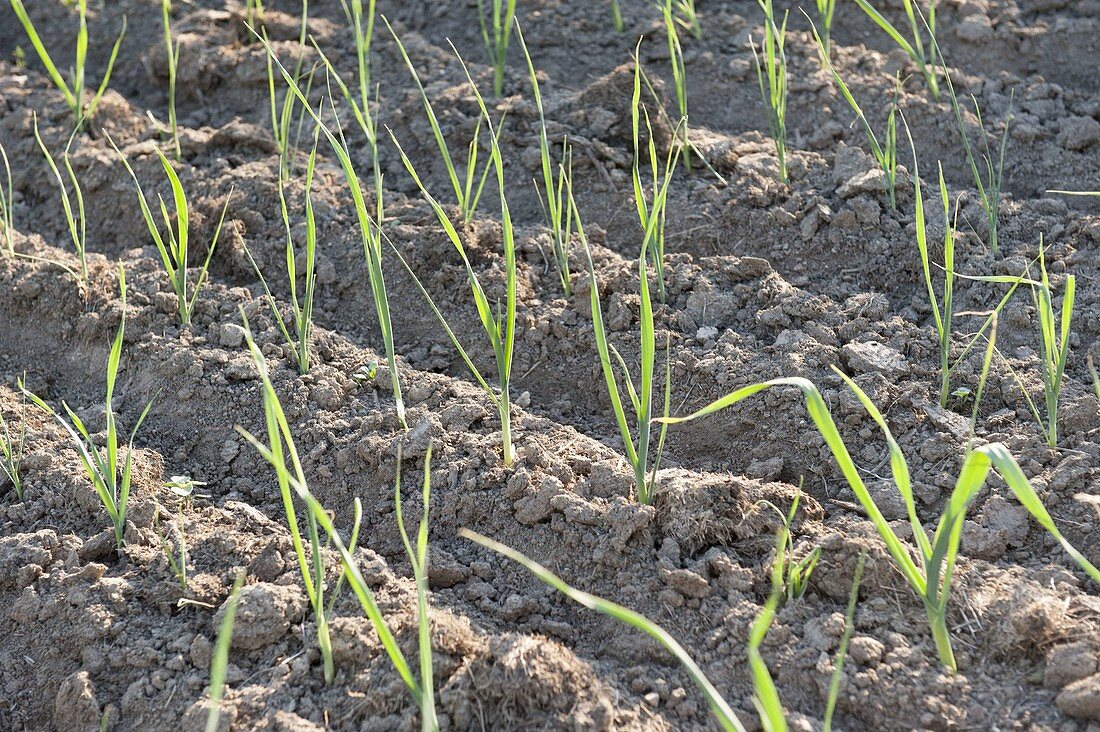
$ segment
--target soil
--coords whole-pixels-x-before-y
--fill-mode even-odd
[[[250,42],[239,5],[213,0],[178,3],[180,175],[192,199],[194,240],[207,243],[227,195],[228,219],[191,327],[182,327],[129,180],[104,134],[125,150],[148,191],[166,192],[151,145],[165,140],[149,117],[166,118],[166,62],[156,1],[120,0],[91,8],[90,78],[98,80],[123,16],[129,26],[113,81],[88,132],[76,136],[71,153],[87,205],[90,278],[85,286],[53,262],[76,266],[57,192],[31,132],[34,115],[51,150],[63,149],[72,121],[6,3],[0,6],[0,139],[13,163],[17,259],[0,257],[0,413],[19,422],[18,379],[55,404],[65,399],[96,431],[103,428],[104,362],[121,317],[127,333],[115,403],[127,431],[150,399],[154,406],[135,443],[134,490],[124,552],[115,553],[107,519],[59,425],[29,409],[24,501],[0,483],[0,729],[202,730],[217,614],[240,567],[248,577],[231,653],[224,721],[236,730],[415,730],[417,711],[350,592],[339,598],[333,622],[337,678],[326,686],[273,473],[234,428],[264,429],[257,374],[241,344],[239,307],[247,312],[293,426],[313,492],[348,527],[354,498],[364,504],[360,562],[406,655],[416,658],[416,593],[392,506],[399,447],[406,486],[418,485],[431,442],[431,621],[438,709],[445,729],[715,729],[705,701],[670,655],[632,629],[571,603],[516,566],[456,535],[464,525],[523,551],[577,586],[647,614],[683,643],[749,728],[758,729],[746,652],[748,628],[767,598],[776,528],[802,483],[804,494],[794,525],[796,556],[823,549],[804,598],[783,604],[762,649],[795,730],[819,730],[856,560],[869,552],[835,723],[839,729],[1100,729],[1100,593],[994,477],[971,507],[949,616],[960,672],[939,666],[921,604],[897,572],[793,389],[771,390],[717,416],[671,429],[654,506],[638,505],[599,369],[584,278],[574,276],[575,298],[562,297],[532,177],[538,175],[537,116],[521,59],[513,47],[496,115],[507,113],[501,136],[521,258],[514,419],[519,460],[501,465],[498,418],[395,257],[385,262],[410,430],[397,421],[354,213],[337,162],[322,149],[314,190],[320,250],[315,365],[300,377],[267,309],[246,245],[280,298],[284,243],[262,47]],[[669,202],[668,303],[658,308],[659,342],[670,339],[673,412],[685,413],[739,386],[778,376],[804,376],[818,384],[885,515],[906,531],[882,436],[830,367],[851,373],[882,410],[909,460],[922,521],[934,527],[966,451],[971,404],[963,396],[939,407],[937,341],[920,274],[909,171],[902,171],[896,212],[880,192],[861,131],[819,64],[805,18],[792,7],[789,25],[791,184],[779,183],[748,44],[762,20],[753,0],[698,0],[703,38],[684,37],[692,133],[713,169],[677,170]],[[838,4],[833,61],[877,126],[885,119],[899,72],[906,81],[899,97],[927,180],[939,160],[959,207],[957,269],[968,274],[1019,274],[1044,240],[1055,289],[1076,274],[1077,298],[1058,449],[1047,448],[1008,365],[1039,400],[1038,340],[1031,298],[1021,291],[1005,309],[976,436],[1009,445],[1069,541],[1100,564],[1100,411],[1085,360],[1100,355],[1100,211],[1094,201],[1047,194],[1047,189],[1096,189],[1100,183],[1100,5],[1094,0],[942,0],[937,11],[941,42],[959,95],[978,100],[988,130],[1008,130],[999,250],[992,253],[949,104],[932,100],[915,70],[853,3]],[[628,363],[637,359],[637,225],[630,183],[630,51],[643,33],[642,59],[667,101],[672,91],[660,17],[646,3],[622,0],[626,31],[615,33],[606,3],[520,0],[518,15],[540,75],[552,135],[575,143],[575,187],[593,248],[607,322]],[[451,39],[485,90],[491,79],[472,2],[382,1],[431,94],[452,151],[466,148],[478,110],[446,41]],[[491,366],[459,259],[389,145],[382,148],[388,232],[480,365]],[[371,57],[382,115],[435,192],[447,185],[416,91],[381,23]],[[464,233],[476,268],[495,298],[504,261],[491,193]],[[311,2],[310,32],[337,66],[350,74],[356,62],[339,2]],[[62,2],[27,3],[49,49],[70,49],[75,19]],[[265,27],[281,53],[294,53],[299,5],[269,1]],[[955,295],[959,312],[993,308],[1005,286],[964,280]],[[181,590],[161,546],[186,536],[190,578]],[[952,387],[977,387],[978,354],[958,367]],[[204,483],[186,500],[163,486],[175,474]],[[956,342],[977,329],[977,317],[958,317]],[[118,263],[126,265],[128,304],[118,300]],[[943,229],[934,199],[928,206],[934,242]],[[357,161],[367,171],[366,145],[351,141]],[[879,3],[901,24],[900,2]],[[408,490],[406,517],[421,510]],[[303,197],[296,175],[291,207]]]

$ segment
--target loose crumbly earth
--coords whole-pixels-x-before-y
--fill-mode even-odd
[[[456,535],[463,525],[523,550],[576,585],[648,614],[682,642],[752,730],[755,726],[745,648],[748,627],[767,596],[774,530],[801,482],[806,493],[795,524],[796,554],[824,550],[805,598],[783,605],[762,649],[796,729],[819,729],[852,574],[861,550],[870,552],[836,719],[841,729],[1028,729],[1084,732],[1100,726],[1100,594],[993,478],[970,513],[950,616],[961,671],[951,676],[938,665],[920,603],[895,570],[793,390],[770,391],[715,417],[671,430],[655,505],[637,505],[599,370],[583,277],[572,300],[561,297],[531,177],[538,175],[537,118],[521,60],[512,55],[500,101],[510,202],[518,225],[521,299],[514,382],[519,461],[507,470],[498,458],[499,423],[405,272],[392,257],[385,262],[411,430],[400,429],[383,367],[373,380],[360,378],[382,351],[359,236],[339,167],[323,153],[314,187],[320,243],[315,367],[297,376],[243,249],[247,244],[280,297],[283,242],[262,50],[249,40],[239,6],[217,0],[176,3],[183,180],[196,208],[195,239],[205,243],[227,195],[227,226],[192,326],[182,329],[130,183],[103,130],[128,154],[148,191],[166,192],[150,145],[163,140],[149,116],[166,118],[166,58],[155,0],[92,3],[90,76],[98,80],[123,15],[130,23],[114,79],[89,133],[76,136],[71,154],[87,200],[91,274],[86,287],[44,258],[76,266],[55,189],[31,131],[34,113],[51,150],[62,149],[72,123],[6,3],[0,3],[0,137],[14,163],[18,259],[0,258],[0,411],[18,421],[17,378],[102,429],[105,358],[122,316],[128,327],[116,403],[127,430],[150,398],[155,403],[136,444],[134,496],[125,552],[115,555],[105,516],[61,428],[29,410],[24,502],[0,487],[0,729],[201,730],[217,614],[240,567],[249,572],[230,661],[225,721],[239,730],[414,730],[419,720],[407,693],[349,592],[339,600],[333,623],[337,679],[325,687],[273,474],[233,428],[263,429],[257,377],[234,326],[243,305],[262,345],[317,494],[345,527],[355,498],[364,503],[361,564],[406,654],[416,657],[415,591],[396,527],[392,492],[399,446],[407,485],[418,485],[424,451],[432,443],[431,616],[438,706],[445,729],[713,729],[705,702],[669,654],[633,630],[568,602],[521,570]],[[779,184],[748,45],[761,23],[753,0],[698,0],[703,39],[684,38],[693,135],[724,183],[703,168],[677,172],[669,206],[668,304],[659,309],[659,343],[670,337],[674,410],[682,414],[738,386],[778,375],[803,375],[819,385],[884,512],[905,532],[880,433],[829,368],[845,368],[880,406],[909,458],[921,515],[930,527],[940,513],[967,444],[969,402],[938,406],[936,345],[914,240],[912,185],[903,173],[897,212],[890,209],[848,108],[820,68],[801,13],[789,20],[791,185]],[[1079,288],[1059,450],[1046,449],[1005,361],[996,360],[977,426],[979,438],[1009,444],[1069,540],[1100,564],[1097,510],[1100,409],[1089,382],[1086,355],[1100,356],[1100,217],[1096,203],[1045,194],[1047,188],[1100,188],[1100,3],[1093,0],[945,0],[939,4],[940,37],[959,93],[977,97],[990,130],[1009,128],[1000,252],[992,254],[947,103],[933,103],[914,70],[852,3],[838,3],[835,63],[877,125],[885,118],[896,73],[908,78],[900,100],[927,173],[941,160],[951,190],[962,195],[957,262],[964,273],[1019,274],[1044,235],[1055,286],[1075,272]],[[519,16],[540,75],[553,137],[572,140],[579,202],[592,240],[607,321],[628,362],[636,357],[638,228],[630,195],[629,54],[640,33],[649,73],[665,77],[667,54],[657,14],[643,2],[623,2],[627,31],[615,34],[604,3],[519,0]],[[489,83],[473,2],[382,1],[433,97],[452,150],[463,150],[478,116],[447,41],[452,39],[485,89]],[[459,260],[389,146],[384,146],[386,229],[481,364],[489,365]],[[412,81],[380,23],[372,59],[382,115],[437,193],[447,185]],[[1029,296],[1020,292],[1002,315],[998,344],[1034,397],[1039,387],[1036,326]],[[496,296],[503,259],[492,194],[464,233],[478,271]],[[310,32],[338,67],[352,73],[355,58],[339,2],[311,2]],[[76,21],[61,2],[26,3],[47,44],[67,65]],[[297,3],[267,2],[266,30],[288,59],[295,49]],[[990,309],[1004,286],[960,282],[958,310]],[[191,578],[182,592],[161,549],[186,535]],[[174,474],[205,482],[200,495],[182,502],[162,486]],[[131,293],[124,313],[117,294],[117,262],[125,264]],[[974,388],[979,361],[961,365],[953,385]],[[302,180],[296,175],[291,208],[301,212]],[[973,332],[978,319],[959,317],[958,333]],[[408,495],[406,516],[418,516],[418,496]],[[897,1],[878,3],[902,23]],[[366,145],[352,139],[365,171]]]

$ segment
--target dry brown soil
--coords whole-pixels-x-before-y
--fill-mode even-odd
[[[938,665],[920,603],[895,570],[793,389],[771,391],[719,416],[670,431],[663,482],[652,507],[636,504],[597,360],[584,280],[574,301],[561,297],[532,180],[538,171],[537,118],[521,59],[513,53],[495,114],[508,113],[501,136],[518,239],[521,295],[514,387],[518,464],[506,470],[498,456],[499,422],[397,260],[385,261],[411,430],[399,427],[386,377],[355,378],[382,353],[355,216],[336,160],[323,153],[315,186],[320,252],[315,367],[298,377],[263,302],[246,244],[281,298],[283,242],[262,48],[249,41],[238,5],[217,0],[177,3],[173,23],[180,40],[181,177],[192,198],[200,247],[231,190],[227,227],[192,326],[182,329],[129,180],[102,131],[123,147],[149,191],[167,192],[149,145],[164,140],[146,113],[166,118],[166,69],[158,3],[151,0],[92,2],[90,76],[97,80],[123,15],[130,23],[110,92],[71,154],[86,195],[91,276],[85,287],[53,263],[0,257],[0,410],[18,419],[17,378],[102,429],[105,355],[122,316],[128,327],[116,402],[124,430],[155,400],[135,448],[135,489],[125,552],[113,553],[105,516],[59,426],[29,412],[24,502],[0,484],[0,729],[15,730],[201,730],[215,622],[239,567],[249,572],[229,673],[226,719],[239,730],[414,730],[418,714],[349,592],[335,608],[336,682],[325,686],[273,473],[233,428],[263,429],[260,388],[234,325],[247,310],[291,420],[313,489],[346,527],[354,497],[365,506],[361,563],[406,654],[416,657],[415,589],[395,524],[392,488],[400,446],[407,485],[417,486],[426,447],[432,441],[431,614],[438,707],[446,729],[713,729],[705,702],[669,654],[635,631],[570,603],[515,566],[456,536],[464,525],[525,551],[576,585],[648,614],[681,641],[751,728],[755,726],[746,653],[747,628],[766,600],[776,516],[765,500],[785,511],[801,480],[807,495],[795,523],[796,555],[823,548],[806,597],[783,605],[762,649],[796,729],[819,729],[853,569],[862,549],[870,553],[836,717],[840,729],[1093,730],[1100,724],[1100,594],[995,479],[981,492],[968,519],[950,617],[961,669],[953,676]],[[880,195],[861,131],[819,64],[801,13],[789,20],[791,184],[778,183],[747,39],[761,29],[753,0],[698,0],[704,38],[684,38],[692,129],[724,184],[704,168],[676,172],[669,209],[668,304],[658,310],[659,341],[670,335],[674,410],[679,414],[762,377],[803,375],[821,386],[853,455],[889,519],[904,519],[880,433],[830,369],[835,364],[853,375],[883,411],[910,461],[921,519],[933,527],[965,453],[970,402],[937,406],[937,345],[915,250],[912,184],[903,172],[897,212]],[[1100,496],[1100,408],[1090,386],[1085,356],[1100,353],[1100,209],[1095,201],[1046,195],[1047,188],[1100,188],[1100,2],[1093,0],[945,0],[939,4],[939,33],[957,89],[978,99],[990,130],[1009,128],[1000,251],[992,253],[948,103],[933,103],[911,65],[851,2],[838,3],[835,63],[878,126],[886,116],[896,73],[909,77],[900,99],[927,177],[940,160],[953,194],[962,194],[956,266],[967,274],[1019,274],[1044,235],[1055,288],[1076,273],[1078,294],[1058,449],[1047,449],[1004,359],[995,361],[977,425],[978,437],[1010,446],[1070,541],[1100,564],[1099,516],[1079,495]],[[624,1],[627,31],[615,34],[605,2],[520,0],[519,16],[540,73],[552,135],[574,140],[577,196],[593,245],[607,320],[628,361],[636,360],[638,227],[630,192],[629,52],[643,33],[642,60],[656,78],[669,76],[659,16],[644,2]],[[55,187],[31,133],[34,113],[51,150],[62,149],[72,122],[6,3],[0,3],[0,138],[14,164],[17,251],[76,266]],[[452,39],[483,86],[490,80],[472,1],[383,0],[378,6],[398,27],[433,99],[452,149],[464,150],[478,111],[445,40]],[[388,144],[382,148],[388,232],[483,367],[491,365],[456,255]],[[441,198],[447,184],[415,91],[392,41],[379,26],[372,59],[382,115]],[[1003,311],[998,344],[1035,399],[1040,387],[1034,309],[1023,291]],[[491,194],[465,234],[477,269],[496,297],[503,258]],[[311,2],[311,32],[341,70],[354,70],[354,53],[338,1]],[[29,0],[30,15],[66,64],[76,21],[60,1]],[[265,25],[287,59],[295,48],[297,3],[270,1]],[[163,554],[157,531],[188,538],[190,579],[182,592]],[[1001,284],[959,282],[957,310],[987,310],[1005,291]],[[200,495],[181,503],[162,486],[174,474],[205,482]],[[953,386],[975,388],[979,360],[961,365]],[[124,314],[117,293],[117,262],[125,264],[131,293]],[[357,164],[368,171],[366,146],[352,137]],[[957,339],[974,330],[976,318],[957,318]],[[878,3],[900,24],[899,1]],[[407,496],[406,516],[419,515],[418,496]],[[930,205],[934,240],[943,228]]]

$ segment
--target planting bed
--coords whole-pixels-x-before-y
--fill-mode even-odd
[[[1100,722],[1100,590],[993,477],[969,512],[948,618],[960,671],[940,666],[921,602],[898,572],[794,389],[771,389],[715,416],[670,428],[654,503],[639,505],[596,355],[583,250],[573,251],[574,298],[563,298],[532,177],[540,176],[537,112],[518,45],[511,48],[502,97],[488,100],[495,116],[507,112],[500,138],[520,264],[512,426],[519,459],[504,467],[496,409],[474,382],[412,280],[388,250],[384,261],[409,430],[398,424],[354,209],[338,163],[322,143],[313,189],[319,247],[315,353],[311,373],[300,377],[265,303],[246,245],[278,298],[288,296],[263,46],[251,40],[239,5],[213,0],[177,3],[180,177],[191,198],[195,247],[209,241],[227,195],[227,220],[191,325],[183,328],[130,180],[103,131],[128,155],[147,193],[169,194],[151,144],[165,141],[147,114],[166,119],[167,62],[158,1],[121,0],[90,9],[90,75],[97,83],[124,15],[129,26],[107,96],[71,151],[88,212],[89,279],[85,286],[50,260],[78,269],[54,181],[33,137],[33,114],[50,149],[61,153],[73,122],[6,2],[0,3],[0,137],[13,166],[16,259],[0,255],[0,413],[19,424],[18,380],[55,405],[64,399],[95,432],[103,428],[104,365],[121,317],[127,327],[115,404],[126,436],[149,399],[154,403],[135,443],[133,496],[122,554],[68,436],[49,416],[28,407],[23,501],[0,482],[0,730],[200,730],[206,724],[210,660],[222,606],[240,567],[248,571],[233,639],[222,724],[238,730],[414,730],[420,715],[350,591],[339,597],[332,623],[336,679],[326,686],[274,472],[234,428],[265,429],[260,383],[237,326],[244,308],[287,412],[313,493],[347,527],[355,497],[364,504],[359,564],[406,655],[416,659],[417,593],[394,517],[393,484],[402,449],[406,519],[419,516],[423,454],[433,444],[429,577],[436,704],[444,729],[716,729],[704,698],[669,653],[635,630],[570,602],[516,565],[457,535],[465,526],[525,552],[574,585],[646,614],[681,642],[750,729],[758,727],[746,650],[749,626],[768,597],[776,532],[801,483],[804,494],[793,526],[796,557],[822,548],[805,597],[782,604],[762,650],[794,729],[819,729],[859,554],[868,556],[837,706],[836,729],[1096,729]],[[779,376],[803,376],[820,387],[870,491],[902,537],[908,527],[881,433],[830,367],[849,373],[881,409],[910,463],[920,518],[935,527],[966,452],[972,403],[962,391],[940,408],[938,345],[916,251],[912,177],[899,172],[898,210],[890,210],[860,129],[819,62],[806,19],[792,7],[788,40],[790,185],[779,182],[749,45],[763,17],[754,0],[698,0],[703,38],[683,37],[692,135],[713,168],[678,169],[668,197],[667,304],[656,307],[659,371],[669,335],[673,414],[685,414],[740,386]],[[853,3],[840,2],[833,30],[834,62],[877,128],[886,117],[897,72],[909,77],[898,101],[914,134],[935,242],[943,239],[933,174],[938,160],[960,207],[955,268],[967,275],[1018,275],[1037,254],[1041,234],[1055,292],[1075,273],[1077,297],[1057,449],[1048,448],[1008,365],[1041,402],[1035,307],[1023,287],[1001,313],[995,358],[976,422],[978,440],[1007,444],[1070,543],[1100,564],[1100,411],[1085,359],[1100,354],[1100,200],[1046,194],[1046,189],[1100,189],[1100,4],[1092,0],[942,0],[937,32],[959,95],[978,99],[988,129],[1008,128],[999,252],[993,253],[948,102],[934,103],[911,64]],[[641,59],[670,108],[675,107],[661,15],[644,2],[622,2],[626,31],[617,34],[605,2],[519,0],[518,18],[539,75],[551,137],[574,142],[574,189],[592,248],[606,323],[627,363],[637,364],[639,229],[631,190],[631,51],[642,33]],[[479,111],[446,40],[452,40],[487,95],[492,85],[473,2],[380,1],[424,81],[452,150],[464,150]],[[387,231],[485,374],[497,373],[457,255],[387,139],[382,147]],[[371,58],[381,115],[439,199],[450,189],[415,86],[381,21]],[[492,183],[465,234],[473,266],[493,299],[504,294],[499,207]],[[309,31],[340,71],[353,74],[356,58],[339,1],[314,0]],[[62,2],[34,0],[27,9],[56,58],[69,59],[76,19]],[[264,26],[287,60],[297,45],[299,3],[267,2]],[[994,308],[1007,285],[958,280],[956,311]],[[180,589],[158,537],[188,544],[188,588]],[[958,368],[951,386],[977,389],[979,348]],[[163,487],[177,474],[204,483],[186,500]],[[353,158],[365,174],[370,155],[348,127]],[[126,267],[126,312],[118,296],[118,263]],[[982,321],[958,315],[958,341]],[[295,175],[288,196],[299,212],[303,185]],[[657,124],[658,148],[667,149],[671,130]],[[900,2],[881,2],[900,24]]]

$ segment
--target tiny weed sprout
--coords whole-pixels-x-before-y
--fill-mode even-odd
[[[164,487],[177,496],[183,498],[188,498],[192,496],[196,487],[207,485],[205,481],[197,481],[185,475],[172,476],[164,483]]]
[[[827,59],[831,55],[831,33],[836,4],[836,0],[815,0],[818,20],[821,25],[820,45]],[[817,37],[816,26],[814,26],[815,38]]]
[[[10,256],[15,257],[14,230],[14,191],[13,180],[9,160],[3,145],[0,143],[0,161],[3,165],[5,177],[0,183],[0,234],[0,248]]]
[[[833,673],[830,678],[823,721],[823,732],[831,732],[833,719],[843,676],[843,670],[851,638],[853,634],[855,614],[858,602],[859,590],[866,561],[867,551],[863,549],[857,562],[849,595],[845,616],[845,625],[836,654]]]
[[[101,83],[88,103],[84,102],[86,84],[85,71],[89,37],[86,20],[88,0],[75,0],[79,20],[74,63],[70,68],[70,77],[68,82],[61,73],[43,43],[21,0],[10,0],[11,6],[51,80],[62,94],[76,121],[78,131],[87,119],[93,116],[108,86],[126,29],[126,20],[124,16],[121,30],[113,46]]]
[[[495,309],[479,279],[460,235],[441,204],[429,192],[411,161],[391,130],[390,135],[406,169],[434,212],[441,226],[463,261],[472,297],[483,329],[487,335],[494,354],[498,377],[499,393],[489,385],[404,257],[398,255],[419,288],[473,377],[482,388],[498,411],[502,427],[501,438],[504,464],[510,467],[515,457],[511,433],[510,383],[516,330],[517,287],[515,238],[509,206],[507,202],[503,160],[497,136],[490,119],[488,125],[491,159],[489,163],[495,172],[501,209],[501,233],[504,259],[505,297],[503,313],[498,302]],[[459,56],[469,84],[478,102],[483,117],[489,121],[489,114],[483,98],[464,63]]]
[[[527,63],[540,124],[539,142],[542,176],[542,188],[536,180],[535,185],[551,236],[554,261],[565,296],[569,297],[572,293],[570,278],[569,252],[573,229],[573,209],[567,204],[566,188],[572,182],[572,152],[568,140],[563,139],[561,149],[561,162],[558,167],[558,173],[555,177],[551,154],[551,145],[549,140],[541,94],[536,72],[521,30],[517,25],[517,35]]]
[[[438,730],[438,723],[434,716],[434,702],[425,698],[424,689],[432,688],[430,660],[426,669],[422,661],[422,679],[418,681],[383,617],[376,600],[353,555],[356,547],[361,506],[355,505],[356,518],[349,542],[343,541],[330,514],[310,491],[288,421],[270,377],[264,356],[254,341],[246,323],[244,329],[246,342],[259,374],[262,387],[267,439],[266,444],[240,427],[236,428],[272,467],[276,473],[287,511],[288,522],[294,541],[302,574],[312,584],[315,580],[308,562],[299,550],[301,544],[290,491],[306,506],[308,523],[323,531],[339,555],[341,563],[341,583],[337,585],[336,592],[345,581],[351,588],[371,623],[385,652],[421,711],[424,730]],[[311,555],[320,563],[319,544],[314,544]],[[322,590],[324,578],[322,574],[314,585],[315,592]],[[429,631],[421,627],[420,637],[422,644]],[[425,612],[419,617],[422,626],[429,622]],[[426,546],[420,566],[426,571]],[[430,465],[426,463],[424,470],[430,474]],[[320,616],[327,622],[327,616],[323,611]]]
[[[120,460],[120,435],[113,403],[113,397],[120,365],[125,326],[126,287],[124,270],[120,267],[119,284],[123,315],[108,358],[106,373],[106,395],[104,404],[105,428],[102,438],[105,455],[100,452],[100,434],[94,437],[75,411],[63,400],[61,404],[66,416],[59,413],[38,396],[28,390],[21,381],[20,387],[26,397],[42,410],[56,419],[73,441],[84,470],[112,522],[117,548],[123,547],[131,485],[134,438],[151,409],[152,401],[147,404],[132,429],[128,444],[121,446],[125,453],[125,458]]]
[[[36,114],[32,114],[34,135],[38,145],[43,154],[60,191],[60,198],[64,212],[68,230],[80,263],[80,280],[86,283],[88,279],[88,272],[86,254],[86,219],[82,188],[71,164],[69,153],[76,131],[69,139],[61,158],[70,184],[68,188],[53,156],[46,146],[39,132]]]
[[[161,0],[163,34],[167,52],[168,70],[168,117],[173,143],[174,158],[180,160],[181,153],[176,111],[176,80],[180,49],[180,42],[173,43],[170,22],[172,4],[171,0]]]
[[[637,500],[644,504],[650,504],[657,486],[657,477],[666,434],[666,424],[660,427],[656,450],[651,467],[649,455],[653,424],[652,405],[655,379],[656,345],[653,305],[650,293],[645,249],[640,250],[638,259],[640,312],[640,379],[637,388],[622,356],[608,340],[599,293],[599,286],[583,227],[577,214],[578,235],[588,257],[590,285],[590,302],[594,333],[602,371],[610,400],[626,453],[626,457],[633,470]],[[666,418],[669,414],[671,375],[670,353],[666,337],[666,360],[663,414]],[[626,393],[635,418],[634,433],[631,429],[615,368],[620,369],[626,385]],[[571,207],[576,211],[576,204],[570,188],[569,195]]]
[[[610,0],[610,6],[613,26],[617,33],[622,33],[625,28],[620,6],[618,0]]]
[[[1037,284],[1032,284],[1031,289],[1039,327],[1040,343],[1040,362],[1045,410],[1045,428],[1033,404],[1029,405],[1035,414],[1049,446],[1056,447],[1058,443],[1058,409],[1068,354],[1075,295],[1075,275],[1066,275],[1060,314],[1056,311],[1053,291],[1045,264],[1044,247],[1040,239],[1039,267],[1040,278]]]
[[[686,417],[666,418],[661,421],[673,424],[699,418],[731,406],[753,395],[776,386],[795,386],[801,391],[811,418],[836,460],[843,475],[883,541],[897,568],[923,602],[937,652],[942,664],[952,671],[957,670],[947,622],[948,605],[967,508],[983,487],[990,471],[994,469],[1024,508],[1063,548],[1094,581],[1100,584],[1100,571],[1063,537],[1012,454],[1000,443],[985,444],[967,453],[935,532],[930,537],[917,515],[910,474],[906,460],[879,410],[855,382],[834,367],[835,372],[855,395],[882,432],[888,446],[892,476],[907,511],[910,527],[916,546],[917,559],[913,559],[913,548],[901,540],[875,503],[845,445],[821,393],[810,381],[800,378],[781,378],[749,385],[718,399]]]
[[[24,495],[22,476],[22,463],[26,447],[26,397],[24,393],[21,400],[17,427],[13,431],[11,423],[0,412],[0,472],[11,485],[18,501],[23,501]]]
[[[245,251],[264,289],[265,297],[277,326],[293,356],[300,374],[308,374],[310,363],[310,342],[313,324],[312,320],[316,287],[316,222],[312,199],[312,189],[320,130],[315,127],[314,142],[307,164],[305,184],[305,243],[300,247],[296,247],[293,240],[291,219],[283,181],[278,182],[280,206],[286,236],[285,251],[285,261],[290,298],[291,316],[289,320],[283,316],[251,252],[245,246]],[[300,291],[298,284],[298,255],[303,259],[302,286]]]
[[[673,76],[678,111],[680,119],[679,128],[682,138],[682,155],[686,169],[691,170],[690,145],[688,138],[688,107],[686,81],[686,68],[672,5],[673,0],[667,0],[661,8],[665,26],[668,50]]]
[[[491,161],[487,163],[479,181],[476,174],[481,126],[486,116],[479,117],[472,139],[469,144],[464,178],[460,180],[457,170],[436,116],[434,109],[418,74],[409,57],[403,44],[386,17],[382,16],[396,43],[403,59],[417,86],[425,112],[453,189],[464,223],[471,220],[490,172]],[[494,134],[489,122],[490,134]],[[502,117],[500,124],[504,122]]]
[[[218,629],[217,638],[211,660],[209,695],[210,703],[205,726],[205,732],[218,732],[222,702],[225,692],[228,659],[235,619],[241,592],[247,573],[242,567],[238,572],[228,599],[225,604],[225,611]]]
[[[869,0],[854,0],[869,18],[885,32],[919,69],[936,101],[940,101],[940,93],[936,63],[938,55],[934,41],[936,22],[936,5],[939,0],[929,0],[927,19],[924,18],[914,0],[901,0],[908,21],[911,40],[906,38],[904,34],[874,7]],[[927,43],[921,30],[922,26],[928,31],[930,39]]]
[[[461,528],[458,534],[521,565],[542,582],[578,604],[629,625],[649,636],[673,655],[706,699],[712,713],[720,727],[727,732],[744,732],[744,727],[734,711],[683,647],[664,629],[644,616],[618,604],[574,588],[549,570],[520,552],[466,528]]]
[[[786,124],[787,101],[788,93],[787,64],[785,53],[785,43],[788,14],[785,10],[782,25],[776,25],[772,0],[756,0],[765,14],[763,44],[758,53],[756,43],[750,40],[760,93],[766,109],[770,134],[775,144],[780,181],[788,183]]]
[[[811,29],[823,67],[829,71],[838,89],[856,116],[864,132],[873,156],[886,177],[888,199],[892,209],[896,210],[897,132],[898,96],[900,92],[900,80],[896,86],[895,95],[887,118],[884,136],[881,142],[850,89],[831,62],[827,37],[820,35],[816,26],[811,19]]]
[[[158,148],[154,148],[171,188],[176,221],[174,231],[167,206],[163,198],[158,194],[159,209],[166,232],[162,234],[135,172],[126,157],[108,135],[108,139],[134,183],[142,215],[160,256],[163,268],[178,302],[178,310],[182,325],[190,325],[199,292],[206,280],[211,260],[218,242],[224,220],[233,191],[227,195],[205,259],[192,288],[188,286],[188,261],[190,246],[190,210],[185,190],[169,159]]]
[[[382,227],[385,217],[383,175],[380,162],[378,138],[378,102],[376,89],[375,112],[371,114],[369,50],[373,33],[375,5],[372,0],[367,10],[367,21],[364,29],[362,2],[354,0],[350,8],[344,6],[354,30],[359,66],[359,97],[357,98],[321,49],[315,46],[321,62],[325,66],[331,98],[331,81],[335,80],[358,125],[366,138],[371,151],[374,200],[373,221],[366,207],[366,199],[352,165],[350,153],[342,127],[338,128],[339,138],[337,152],[356,206],[364,252],[367,262],[374,302],[391,368],[391,382],[399,421],[406,426],[405,410],[397,370],[388,299],[382,266]],[[324,129],[331,144],[337,144],[336,139]],[[314,116],[315,124],[321,125],[319,114]],[[333,106],[333,116],[339,119]]]
[[[372,296],[389,365],[390,378],[397,416],[403,426],[407,426],[404,403],[398,370],[388,298],[382,266],[381,228],[383,211],[381,176],[375,162],[375,219],[370,214],[363,189],[353,163],[342,129],[338,129],[339,137],[326,126],[319,111],[313,109],[306,96],[292,76],[277,58],[266,39],[257,36],[287,85],[289,92],[293,94],[308,112],[314,123],[327,140],[339,160],[354,206],[368,268]],[[347,88],[338,80],[341,88]],[[328,66],[327,58],[324,62]]]
[[[663,169],[660,164],[649,114],[641,100],[641,82],[644,76],[639,56],[640,40],[634,54],[635,67],[631,109],[633,147],[632,180],[635,202],[643,237],[640,259],[644,266],[647,256],[653,263],[657,277],[659,301],[664,304],[666,297],[664,266],[666,212],[669,188],[681,149],[676,145],[670,145]],[[641,122],[643,118],[645,122],[647,149],[644,159],[648,161],[650,173],[647,177],[642,174],[643,156],[641,145]],[[647,184],[649,189],[648,200],[646,195]]]
[[[485,6],[486,0],[478,0],[478,10],[483,42],[490,61],[494,68],[493,95],[499,98],[503,92],[504,71],[511,33],[516,22],[515,15],[517,0],[488,0],[491,4],[491,9]]]

